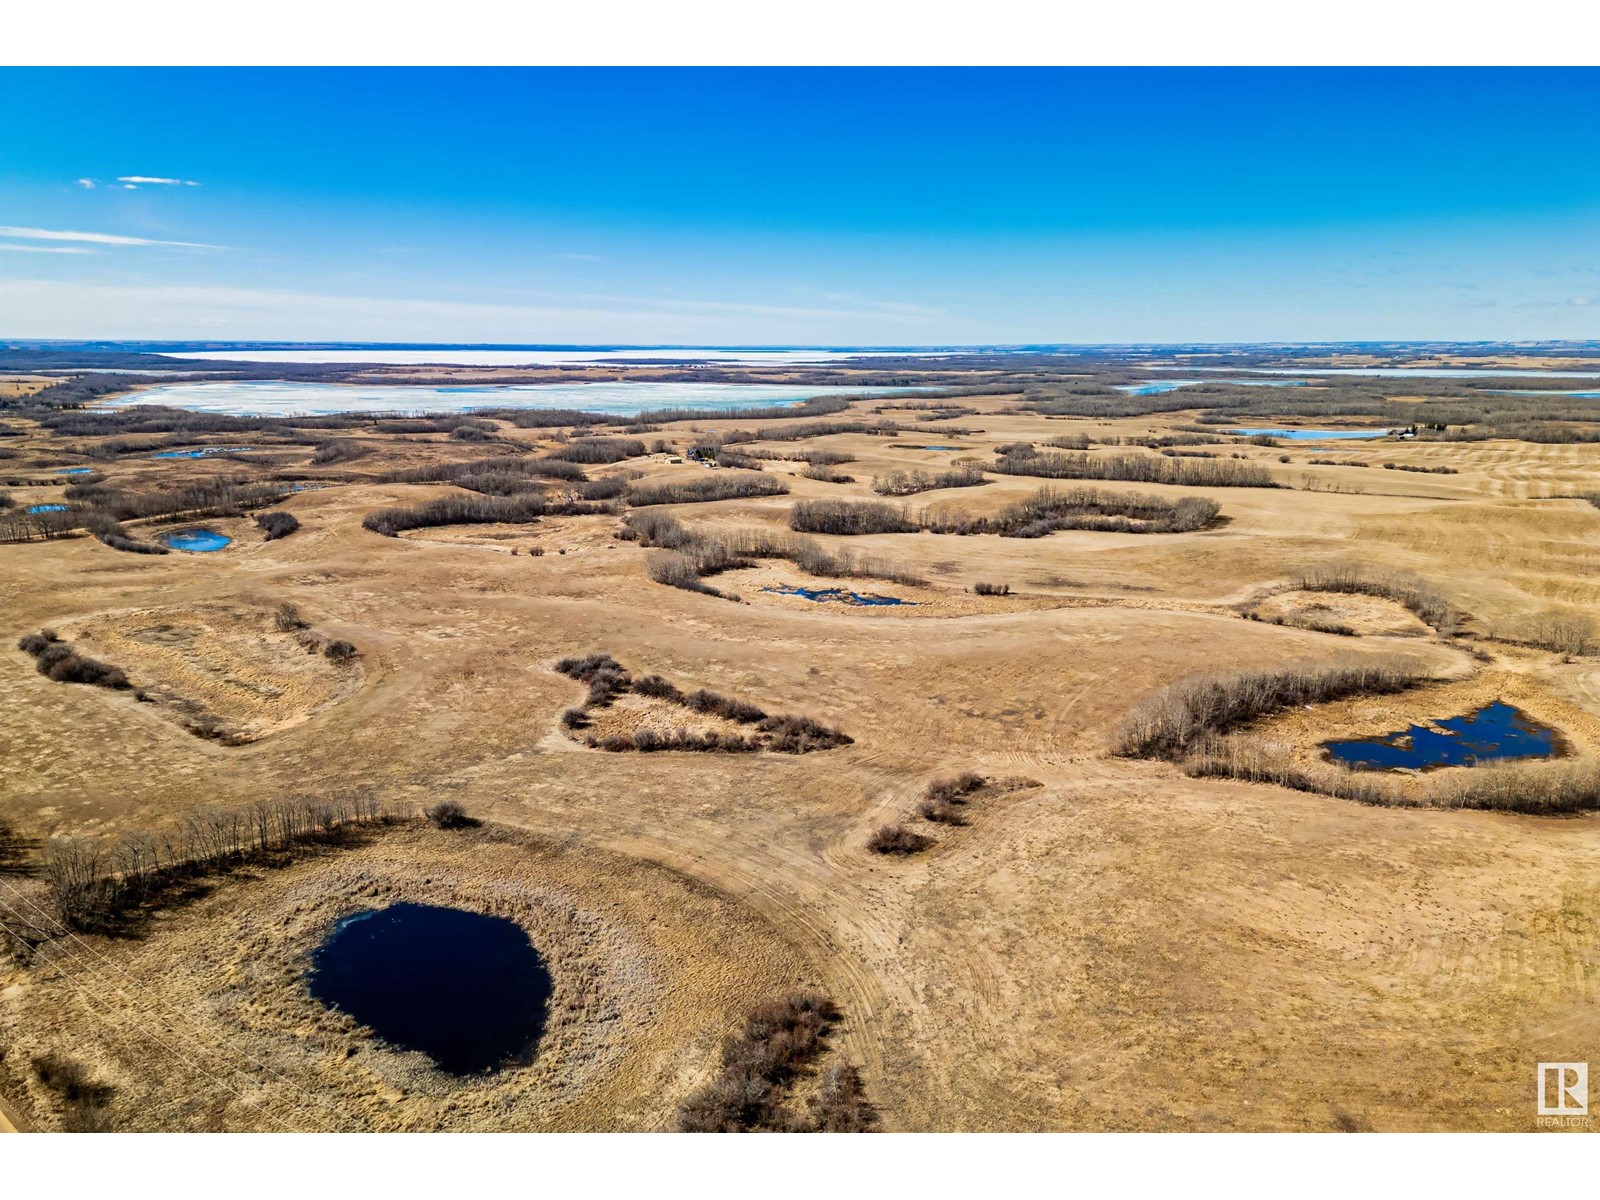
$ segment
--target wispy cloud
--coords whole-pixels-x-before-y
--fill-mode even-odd
[[[119,246],[172,246],[192,248],[223,249],[227,247],[208,244],[145,238],[92,232],[49,230],[26,227],[0,226],[0,236],[37,240],[79,242]]]
[[[97,337],[193,336],[192,330],[223,319],[242,336],[272,340],[303,340],[335,337],[352,340],[465,340],[484,341],[716,345],[778,340],[800,344],[842,343],[860,335],[864,324],[846,310],[773,309],[769,306],[700,302],[691,309],[661,309],[642,297],[616,297],[612,302],[572,294],[546,304],[511,304],[306,293],[262,289],[177,285],[141,286],[83,284],[41,279],[7,279],[6,337],[79,337],[91,329]],[[774,338],[769,318],[776,312],[789,316],[782,336]]]
[[[78,185],[86,189],[94,189],[97,185],[95,180],[91,178],[81,178],[76,181]]]
[[[200,185],[196,181],[165,177],[135,176],[117,177],[118,182],[128,186],[145,185],[162,185],[195,187]]]
[[[41,246],[21,245],[10,243],[0,243],[0,251],[43,253],[74,254],[90,254],[95,252],[84,247],[70,246]]]

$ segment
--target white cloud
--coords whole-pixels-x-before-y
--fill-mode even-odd
[[[92,190],[97,186],[96,181],[90,178],[81,178],[76,181],[78,185],[86,189]]]
[[[84,247],[68,246],[35,246],[0,243],[0,251],[43,253],[74,254],[90,254],[95,252]]]
[[[199,186],[196,181],[164,177],[129,176],[125,177],[118,177],[117,181],[131,187],[131,186],[143,184],[148,185]]]
[[[145,238],[90,232],[48,230],[26,227],[0,226],[0,236],[39,240],[77,242],[124,246],[149,246],[156,245],[194,248],[225,249],[225,247],[208,244]]]

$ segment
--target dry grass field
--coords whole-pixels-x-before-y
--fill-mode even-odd
[[[1570,758],[1600,755],[1600,661],[1593,648],[1541,649],[1519,634],[1538,613],[1579,622],[1600,608],[1600,509],[1577,496],[1600,489],[1600,445],[1510,441],[1212,444],[1268,471],[1278,488],[1094,482],[1114,495],[1213,499],[1221,515],[1197,532],[806,534],[841,570],[815,575],[772,555],[703,578],[720,596],[653,582],[652,547],[617,536],[626,510],[549,514],[530,522],[442,525],[386,537],[362,527],[369,512],[468,493],[448,483],[385,481],[400,468],[562,449],[556,432],[500,423],[487,447],[441,435],[356,432],[367,456],[319,466],[309,438],[246,462],[118,457],[94,463],[109,484],[145,490],[231,475],[309,483],[273,506],[298,518],[298,531],[269,542],[247,515],[197,521],[234,539],[219,553],[128,554],[87,535],[0,545],[0,812],[41,855],[45,838],[171,828],[193,810],[291,797],[371,797],[400,810],[454,799],[485,825],[460,833],[407,821],[277,867],[256,866],[165,896],[129,933],[64,937],[0,959],[0,1110],[37,1129],[62,1128],[67,1110],[31,1064],[66,1054],[109,1089],[103,1116],[113,1129],[661,1129],[718,1068],[719,1047],[751,1005],[805,986],[841,1009],[826,1054],[853,1062],[884,1130],[1524,1130],[1533,1127],[1536,1062],[1600,1061],[1600,816],[1385,807],[1259,783],[1189,776],[1178,763],[1115,756],[1116,731],[1140,700],[1192,673],[1408,656],[1434,681],[1393,695],[1339,699],[1269,716],[1245,730],[1313,762],[1324,738],[1380,734],[1502,698],[1561,731]],[[303,956],[338,915],[384,898],[444,901],[508,915],[526,926],[557,979],[550,1029],[532,1065],[462,1082],[377,1042],[306,994]],[[903,429],[738,445],[788,492],[660,507],[695,536],[790,537],[790,510],[805,499],[875,500],[874,477],[995,462],[995,446],[1084,434],[1095,444],[1173,434],[1193,413],[1070,419],[1017,410],[1013,393],[952,400],[977,413]],[[838,728],[850,742],[807,752],[605,751],[561,725],[586,688],[553,664],[599,651],[628,669]],[[774,424],[705,417],[636,435],[662,449],[584,469],[589,479],[671,484],[732,475],[682,457],[699,436]],[[1458,628],[1441,633],[1391,598],[1302,590],[1298,571],[1349,562],[1422,577],[1456,608]],[[988,472],[982,484],[891,499],[916,524],[948,511],[989,518],[1059,480]],[[738,732],[738,722],[630,693],[596,713],[598,733]],[[15,419],[13,505],[60,503],[64,439]],[[129,675],[124,690],[48,679],[16,641],[42,628]],[[949,826],[917,815],[928,782],[967,769],[991,781]],[[0,914],[44,897],[44,876],[27,865],[0,877]],[[867,839],[884,824],[904,824],[933,843],[907,857],[869,853]],[[790,453],[846,454],[849,484],[808,477]],[[902,599],[874,607],[782,594],[796,585]],[[321,640],[309,650],[273,622],[286,603]],[[844,573],[845,550],[919,583]],[[196,736],[197,710],[240,737]],[[162,526],[128,516],[125,533],[148,541]],[[319,648],[348,640],[358,657],[339,664]],[[263,435],[227,433],[213,444],[259,446]],[[1452,475],[1381,468],[1381,463],[1452,467]]]

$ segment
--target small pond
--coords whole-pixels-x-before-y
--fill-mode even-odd
[[[68,467],[66,468],[58,468],[56,473],[61,474],[67,474],[71,475],[92,473],[95,468],[89,467]]]
[[[1365,739],[1334,740],[1323,743],[1331,758],[1355,769],[1375,770],[1470,765],[1502,760],[1551,757],[1561,752],[1561,741],[1555,730],[1539,724],[1508,703],[1496,702],[1468,714],[1430,723],[1435,727],[1415,725],[1398,732]]]
[[[231,539],[225,535],[209,529],[192,529],[158,534],[158,540],[171,549],[195,553],[217,552],[231,544]]]
[[[959,451],[964,447],[945,445],[923,445],[921,446],[912,446],[906,448],[930,451]]]
[[[64,504],[37,504],[28,506],[27,513],[57,512],[63,512],[68,510],[68,506]]]
[[[868,593],[864,594],[840,588],[808,588],[797,586],[774,586],[761,589],[767,592],[800,597],[816,602],[836,602],[859,606],[915,606],[916,602],[890,596]]]
[[[158,459],[197,459],[216,455],[240,453],[248,451],[251,447],[241,446],[230,447],[209,447],[187,450],[175,450],[155,453],[152,457]]]
[[[528,1055],[543,1033],[554,981],[524,929],[507,919],[453,908],[398,902],[385,908],[359,912],[340,920],[312,956],[308,987],[317,1000],[348,1014],[393,1045],[427,1054],[441,1069],[461,1075],[489,1072]]]
[[[1368,440],[1384,438],[1390,433],[1388,429],[1346,429],[1342,430],[1239,428],[1225,431],[1231,434],[1246,436],[1268,436],[1290,440]]]

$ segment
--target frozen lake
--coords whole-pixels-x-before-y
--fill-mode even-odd
[[[644,411],[669,408],[697,410],[712,414],[743,407],[798,403],[810,397],[833,395],[885,395],[926,389],[751,384],[611,382],[529,385],[435,386],[358,385],[250,381],[221,383],[182,383],[161,385],[106,402],[113,407],[161,405],[214,414],[245,416],[298,416],[349,413],[451,413],[490,408],[571,409],[613,416],[632,416]]]
[[[541,349],[537,348],[488,349],[456,348],[393,349],[349,347],[333,349],[223,350],[188,352],[163,352],[166,357],[195,360],[273,363],[308,363],[410,365],[437,364],[498,367],[568,365],[628,361],[688,361],[743,365],[777,365],[827,363],[851,358],[913,355],[937,357],[939,352],[892,350],[827,349],[817,348],[751,349],[690,347]]]

